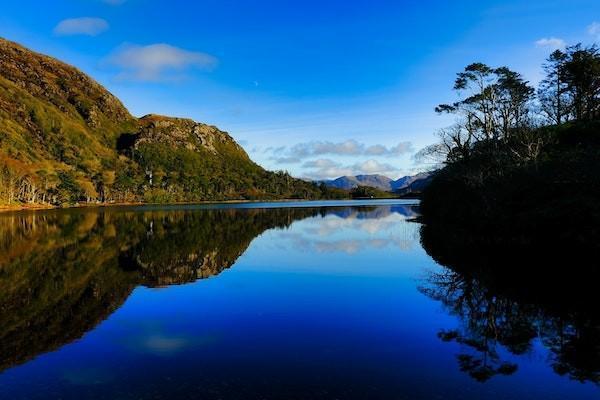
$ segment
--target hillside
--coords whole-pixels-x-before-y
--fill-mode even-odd
[[[292,177],[285,173],[267,171],[253,162],[231,136],[215,127],[184,119],[150,115],[138,119],[131,115],[121,102],[93,79],[71,66],[52,58],[29,50],[15,43],[0,38],[0,204],[15,205],[26,203],[60,205],[88,202],[174,202],[235,199],[321,198],[329,195],[328,190]]]

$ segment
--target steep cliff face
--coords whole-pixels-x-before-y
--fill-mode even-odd
[[[322,195],[316,186],[290,177],[266,171],[251,160],[241,146],[228,134],[215,127],[187,119],[148,115],[139,119],[132,116],[120,101],[93,79],[72,66],[0,38],[0,204],[42,203],[56,205],[86,202],[126,202],[137,201],[168,202],[253,198],[274,198],[289,197],[316,198]]]

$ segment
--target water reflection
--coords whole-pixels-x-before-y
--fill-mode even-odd
[[[295,221],[316,216],[336,215],[340,221],[377,219],[391,215],[415,215],[411,207],[397,205],[380,207],[237,209],[157,211],[80,210],[4,215],[0,219],[0,367],[0,371],[28,360],[39,354],[53,350],[82,336],[122,305],[137,285],[152,287],[186,283],[216,275],[233,265],[246,250],[253,239],[271,228],[285,229]],[[157,337],[150,338],[148,346],[166,351],[176,348],[185,339]]]
[[[148,207],[98,210],[69,210],[0,216],[0,399],[104,398],[319,399],[461,398],[466,399],[597,398],[599,363],[599,320],[593,297],[596,278],[581,268],[577,274],[559,274],[535,252],[514,257],[518,253],[447,230],[424,229],[412,219],[419,208],[402,205],[352,207],[238,208],[203,209],[174,207],[166,209]],[[573,272],[577,264],[573,254],[568,267]],[[539,268],[524,268],[527,262]]]
[[[510,355],[521,355],[533,353],[536,346],[542,346],[549,350],[547,361],[556,373],[576,381],[600,384],[600,317],[597,307],[597,268],[589,263],[586,253],[573,253],[568,243],[553,246],[550,237],[544,246],[543,236],[535,239],[543,246],[538,248],[530,242],[525,246],[500,244],[484,236],[475,237],[466,233],[425,226],[422,230],[422,243],[429,254],[446,268],[440,272],[431,273],[419,289],[429,297],[441,302],[449,313],[458,317],[461,323],[457,328],[440,331],[438,335],[441,340],[460,344],[461,351],[457,356],[459,368],[478,381],[486,381],[496,375],[509,375],[518,371],[518,365]]]

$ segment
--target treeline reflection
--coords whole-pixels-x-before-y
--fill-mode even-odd
[[[534,241],[540,245],[518,241],[510,245],[504,240],[501,245],[490,236],[472,236],[464,232],[443,229],[433,226],[423,226],[421,234],[421,241],[428,254],[446,268],[441,272],[432,274],[422,283],[421,291],[432,298],[441,302],[449,313],[458,317],[461,322],[458,328],[439,332],[440,340],[460,343],[461,352],[457,357],[458,367],[478,381],[485,381],[496,375],[509,375],[518,371],[518,355],[523,355],[540,345],[548,350],[548,362],[556,373],[578,381],[600,384],[600,313],[598,309],[598,269],[595,259],[585,252],[574,252],[568,243],[557,244],[552,238],[552,232],[542,233]],[[548,235],[548,241],[544,242],[543,235]]]
[[[303,208],[175,210],[91,209],[9,214],[0,215],[0,337],[0,371],[26,361],[42,353],[53,350],[80,337],[121,306],[136,286],[143,285],[151,287],[186,283],[216,275],[233,265],[246,250],[254,238],[270,229],[285,229],[298,220],[317,216],[336,215],[341,218],[378,218],[386,214],[396,213],[413,216],[415,211],[407,205],[381,207]]]

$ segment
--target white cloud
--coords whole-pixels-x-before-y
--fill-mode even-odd
[[[589,35],[591,35],[594,39],[595,40],[600,40],[600,22],[599,22],[596,21],[589,25],[587,30]]]
[[[171,337],[160,335],[155,335],[148,337],[140,344],[149,351],[162,354],[171,353],[175,352],[180,351],[189,345],[189,340],[185,338],[179,337]]]
[[[354,140],[345,140],[347,141],[337,143],[316,141],[312,142],[295,144],[290,150],[290,153],[300,158],[303,158],[311,156],[327,154],[348,155],[356,155],[361,153],[365,150],[363,145]]]
[[[552,37],[548,37],[550,38],[542,38],[536,41],[535,43],[537,47],[541,47],[555,49],[561,49],[565,47],[566,45],[565,41],[563,39]]]
[[[382,145],[379,144],[368,147],[364,152],[370,155],[382,155],[386,153],[388,151],[386,147]]]
[[[399,156],[410,152],[413,150],[411,142],[401,142],[395,146],[388,148],[382,145],[376,145],[370,146],[365,149],[365,154],[370,155],[376,155],[392,157],[393,156]]]
[[[367,247],[363,241],[355,240],[340,240],[336,241],[327,241],[315,242],[314,246],[317,251],[321,253],[342,252],[340,253],[354,254]]]
[[[288,156],[290,157],[271,157],[270,160],[272,160],[277,164],[293,164],[298,163],[302,161],[300,158],[292,156]]]
[[[369,249],[382,249],[393,246],[405,250],[410,250],[419,239],[418,230],[405,230],[399,233],[396,228],[403,221],[408,217],[414,217],[414,212],[407,209],[400,211],[388,209],[381,209],[372,215],[367,212],[353,212],[349,214],[337,215],[333,214],[326,216],[318,221],[318,225],[312,224],[316,221],[307,221],[307,227],[302,231],[294,233],[283,233],[282,237],[292,242],[293,246],[309,252],[327,253],[331,252],[352,254]],[[360,232],[369,234],[366,240],[343,239],[336,239],[334,235],[342,230],[349,232]]]
[[[368,156],[397,157],[410,152],[413,150],[411,142],[401,142],[394,146],[388,147],[382,144],[368,145],[351,139],[342,142],[316,141],[301,143],[294,145],[288,149],[285,147],[265,150],[278,154],[270,158],[277,163],[297,163],[304,159],[317,156],[326,155],[353,156]]]
[[[337,178],[341,176],[354,175],[355,170],[350,166],[345,166],[332,160],[326,159],[319,160],[306,162],[304,167],[311,170],[306,173],[307,178],[316,180]]]
[[[305,162],[302,166],[304,168],[328,168],[337,167],[338,165],[339,164],[329,159],[319,159],[317,160],[313,160]]]
[[[377,161],[371,159],[361,163],[354,164],[353,168],[356,170],[366,174],[384,173],[392,171],[396,171],[396,168],[391,165],[387,163],[380,163]]]
[[[319,180],[324,179],[333,179],[342,176],[351,176],[365,174],[379,174],[389,176],[393,178],[399,175],[401,171],[392,165],[387,163],[381,163],[372,159],[362,162],[358,162],[351,165],[344,165],[330,159],[309,160],[302,164],[302,168],[306,169],[305,177],[309,179]]]
[[[123,71],[118,78],[148,81],[161,81],[178,80],[182,78],[181,73],[185,70],[191,68],[196,68],[206,70],[211,70],[217,65],[218,61],[215,57],[205,53],[189,51],[172,46],[168,44],[154,44],[146,46],[126,45],[120,47],[108,60],[110,64],[120,67]]]
[[[54,33],[61,36],[74,35],[82,35],[95,36],[105,31],[110,27],[106,20],[100,18],[82,17],[78,18],[67,19],[60,21],[54,29]]]

